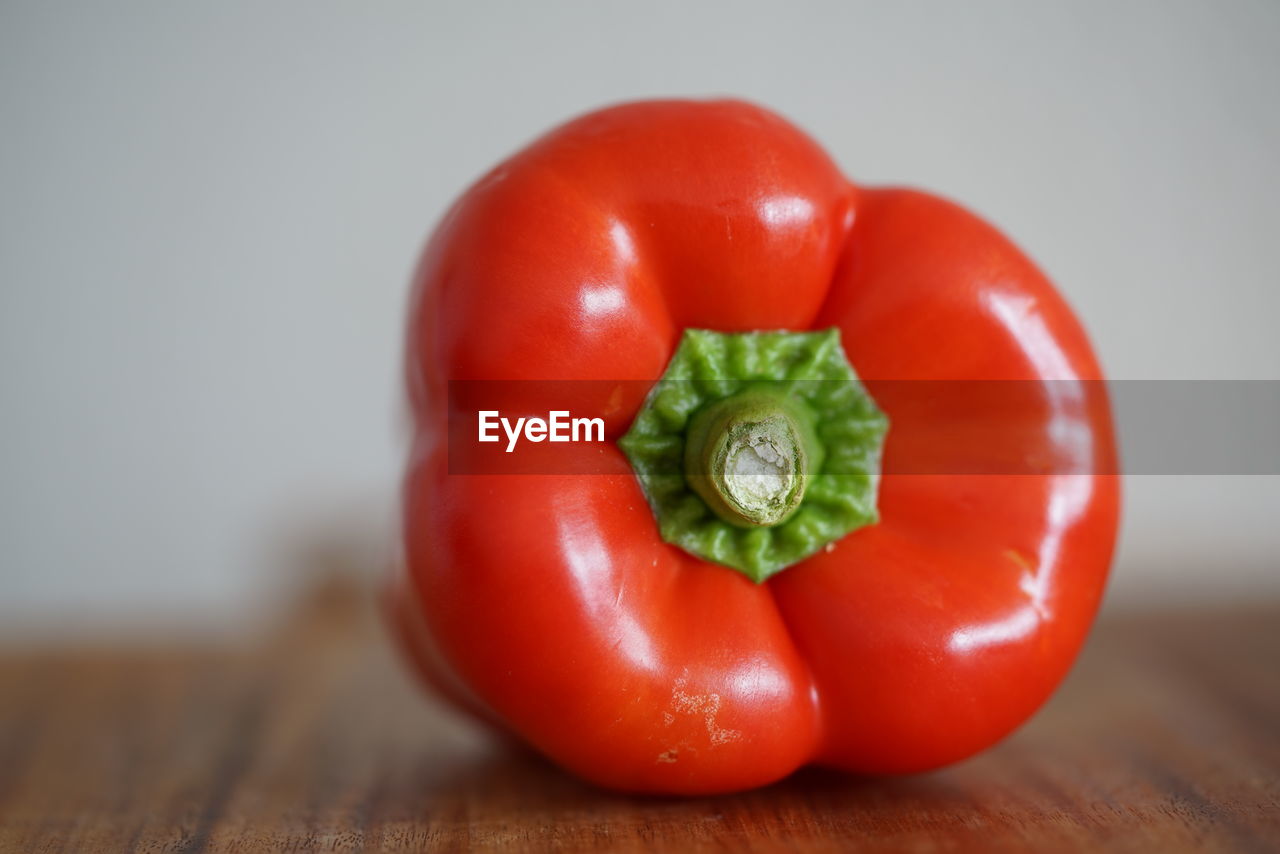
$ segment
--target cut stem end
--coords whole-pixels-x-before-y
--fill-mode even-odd
[[[693,419],[686,448],[686,475],[691,486],[723,520],[741,527],[773,526],[786,520],[802,503],[815,445],[806,418],[793,403],[764,392],[744,392],[713,404]]]

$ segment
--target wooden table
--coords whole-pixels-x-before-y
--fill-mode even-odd
[[[339,590],[319,595],[272,636],[238,646],[141,645],[128,648],[40,649],[0,653],[0,852],[111,851],[155,852],[524,849],[990,851],[995,850],[1280,851],[1280,605],[1227,612],[1103,618],[1079,666],[1055,699],[1023,730],[989,753],[943,772],[904,779],[866,781],[810,769],[767,789],[742,795],[688,800],[626,797],[594,790],[517,748],[493,740],[426,701],[406,679],[364,599]]]

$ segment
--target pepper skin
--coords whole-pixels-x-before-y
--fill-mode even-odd
[[[998,231],[956,205],[919,191],[858,187],[804,134],[771,112],[738,101],[630,103],[586,115],[549,133],[484,176],[451,209],[430,241],[416,275],[408,329],[407,371],[416,434],[402,491],[406,576],[390,595],[402,638],[425,676],[454,700],[509,730],[563,767],[609,788],[697,795],[769,784],[809,762],[869,774],[918,772],[960,760],[998,741],[1035,711],[1063,678],[1085,637],[1103,592],[1116,534],[1119,488],[1109,407],[1099,382],[1064,403],[1049,392],[1035,429],[1006,427],[996,415],[983,433],[945,431],[906,393],[877,399],[889,420],[877,521],[761,583],[663,542],[636,477],[616,444],[643,405],[645,382],[660,378],[684,330],[838,330],[849,360],[866,383],[905,380],[1101,380],[1102,375],[1079,323],[1042,273]],[[446,444],[449,380],[618,380],[613,395],[585,382],[571,411],[606,418],[608,474],[450,474]],[[995,442],[1034,459],[1070,462],[1045,474],[894,473],[941,448],[961,458]],[[1076,431],[1053,429],[1063,407],[1075,407]]]

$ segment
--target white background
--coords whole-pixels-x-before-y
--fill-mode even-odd
[[[735,94],[772,106],[809,130],[859,182],[917,184],[960,200],[997,223],[1041,263],[1080,312],[1113,378],[1280,378],[1280,276],[1280,3],[1250,3],[921,4],[855,3],[466,3],[4,3],[0,20],[0,624],[63,628],[159,615],[195,626],[254,611],[318,556],[372,565],[386,559],[404,431],[397,365],[407,279],[422,241],[446,203],[487,167],[551,125],[594,106],[642,96]],[[1142,477],[1128,480],[1126,525],[1112,598],[1123,606],[1280,593],[1280,491],[1275,478]]]

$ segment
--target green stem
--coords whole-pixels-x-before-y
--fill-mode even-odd
[[[888,422],[858,380],[840,344],[839,331],[722,333],[687,329],[661,380],[656,384],[620,445],[636,472],[664,540],[706,560],[730,567],[758,582],[823,550],[854,530],[877,521],[876,497],[881,451]]]
[[[739,527],[775,526],[791,516],[802,502],[810,472],[814,470],[822,452],[812,428],[812,417],[797,400],[791,400],[773,390],[750,389],[707,406],[691,420],[686,439],[685,468],[687,482],[722,519]]]

